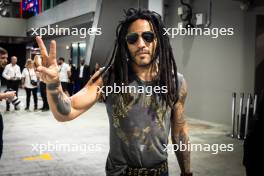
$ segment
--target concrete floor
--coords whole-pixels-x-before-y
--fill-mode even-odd
[[[5,128],[4,131],[4,149],[2,158],[0,161],[0,175],[31,176],[67,176],[76,175],[99,176],[105,175],[104,170],[106,159],[108,152],[109,134],[108,119],[104,104],[99,103],[87,112],[75,120],[63,123],[57,122],[53,117],[50,111],[46,112],[35,112],[32,110],[28,112],[21,110],[19,111],[3,112],[5,103],[1,102],[1,110],[3,115]],[[243,141],[240,141],[226,137],[228,130],[226,126],[189,119],[190,129],[190,136],[192,144],[234,144],[234,151],[230,152],[220,152],[217,154],[207,151],[200,151],[192,152],[192,158],[191,165],[195,176],[244,176],[245,172],[242,165]],[[42,158],[40,154],[37,150],[38,144],[48,145],[49,144],[68,144],[72,146],[71,151],[59,150],[43,152]],[[170,176],[179,176],[179,168],[173,152],[169,152],[169,162]],[[23,103],[26,100],[22,89],[20,97]],[[86,147],[76,149],[76,145]]]

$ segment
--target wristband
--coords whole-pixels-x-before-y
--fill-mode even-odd
[[[57,83],[52,83],[46,84],[47,90],[52,91],[57,90],[55,89],[59,88],[60,84],[59,82],[55,82]]]
[[[189,172],[191,173],[181,173],[181,175],[179,176],[193,176],[193,173]]]

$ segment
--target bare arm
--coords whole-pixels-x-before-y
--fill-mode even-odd
[[[173,144],[177,144],[179,147],[182,143],[188,145],[189,139],[188,130],[188,126],[185,120],[184,109],[185,100],[187,95],[187,86],[185,80],[183,80],[182,85],[180,89],[178,102],[176,103],[174,109],[172,110],[171,123],[172,130],[171,131],[172,140]],[[190,174],[191,176],[190,165],[190,151],[187,150],[185,151],[176,150],[175,152],[181,171],[183,176],[186,175]]]
[[[99,98],[101,94],[97,92],[97,86],[100,86],[102,81],[100,78],[96,83],[92,83],[91,80],[89,81],[85,87],[76,94],[71,97],[68,97],[62,90],[60,83],[53,83],[47,84],[47,96],[50,107],[53,114],[55,118],[59,121],[68,121],[74,119],[87,110],[93,105],[94,105]]]
[[[69,77],[71,77],[71,71],[67,71],[68,78]]]
[[[37,37],[36,39],[39,46],[41,50],[42,60],[42,65],[38,65],[37,69],[40,73],[42,80],[46,83],[47,87],[47,95],[49,106],[55,118],[59,121],[68,121],[74,119],[87,110],[97,101],[100,95],[97,91],[97,86],[102,86],[102,79],[100,78],[95,82],[89,81],[85,87],[79,92],[71,97],[69,97],[64,93],[63,93],[59,78],[59,74],[58,67],[56,61],[56,41],[51,41],[50,47],[50,51],[49,56],[45,46],[41,38]],[[94,76],[98,75],[100,72],[99,70]]]

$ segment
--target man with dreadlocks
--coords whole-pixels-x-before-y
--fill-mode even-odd
[[[170,129],[172,138],[173,146],[189,143],[187,124],[184,115],[184,105],[187,93],[186,83],[182,75],[177,73],[177,69],[168,36],[164,35],[164,26],[159,15],[153,11],[130,9],[125,12],[125,19],[117,26],[115,46],[108,65],[96,72],[81,91],[71,97],[66,96],[63,92],[59,80],[58,67],[56,63],[56,42],[51,40],[49,55],[43,42],[38,36],[36,39],[41,51],[43,59],[42,65],[37,68],[47,85],[48,102],[55,118],[59,121],[69,121],[74,119],[87,110],[92,107],[104,92],[101,88],[105,86],[111,86],[115,85],[124,86],[133,86],[136,88],[153,86],[166,87],[167,91],[149,95],[144,92],[124,92],[117,94],[112,93],[105,97],[105,102],[110,124],[110,151],[107,159],[106,168],[106,175],[111,176],[126,176],[130,175],[147,176],[168,176],[167,153],[168,138]],[[184,151],[175,150],[181,172],[181,176],[187,176],[192,175],[190,168],[190,153],[188,150]]]

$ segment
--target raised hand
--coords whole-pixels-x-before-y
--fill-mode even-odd
[[[37,71],[41,72],[40,73],[40,76],[42,79],[46,84],[55,83],[59,83],[59,71],[56,58],[56,43],[53,39],[50,43],[50,48],[49,55],[45,46],[42,39],[38,36],[37,35],[36,40],[38,45],[40,49],[41,53],[42,62],[37,64]]]

